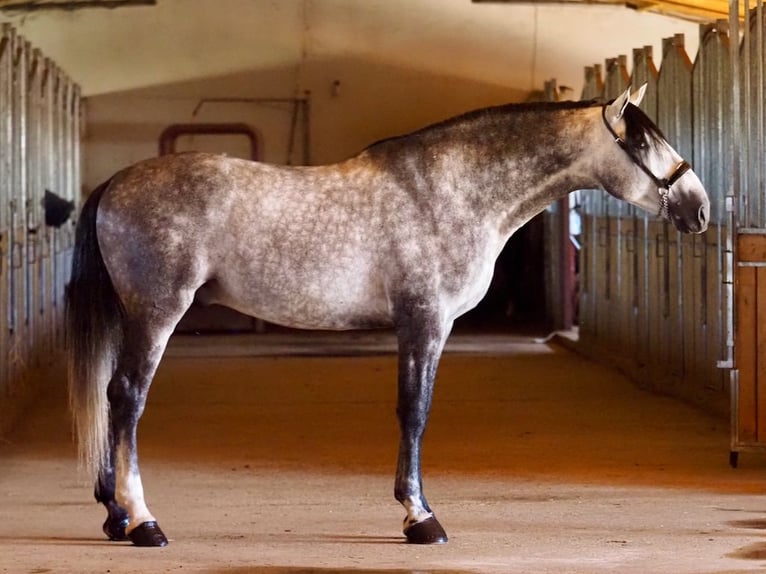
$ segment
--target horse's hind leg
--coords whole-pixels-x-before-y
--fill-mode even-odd
[[[115,518],[119,518],[119,509],[124,509],[130,519],[125,530],[128,539],[138,546],[166,546],[167,539],[145,503],[138,462],[136,435],[137,425],[145,406],[148,391],[169,337],[178,318],[160,321],[156,318],[138,321],[129,319],[121,352],[117,362],[117,368],[108,386],[107,392],[110,407],[112,448],[111,456],[114,462],[114,507],[111,507],[111,501],[105,502],[111,518],[114,509]],[[108,467],[100,476],[98,487],[105,486],[108,496],[111,478]]]
[[[107,518],[103,525],[103,531],[110,540],[119,541],[128,540],[126,532],[129,522],[129,516],[127,511],[116,502],[115,491],[114,442],[110,439],[108,458],[99,473],[98,479],[94,491],[94,495],[97,501],[106,507],[108,514]]]
[[[409,301],[397,307],[396,327],[399,346],[398,400],[397,411],[401,434],[395,489],[395,497],[405,507],[407,514],[404,523],[404,533],[409,542],[423,544],[443,543],[447,541],[447,535],[433,514],[423,494],[421,472],[421,446],[430,408],[436,372],[442,349],[451,326],[440,318],[438,311],[426,305]]]

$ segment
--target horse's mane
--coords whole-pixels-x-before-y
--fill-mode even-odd
[[[626,136],[628,145],[631,145],[631,139],[646,135],[651,140],[656,143],[660,143],[666,140],[665,136],[652,120],[637,106],[630,104],[625,109],[623,114],[626,124]]]
[[[491,121],[494,117],[502,117],[510,114],[537,111],[575,110],[605,105],[602,100],[587,100],[583,101],[535,102],[514,103],[482,108],[467,112],[424,127],[409,133],[390,137],[382,139],[366,147],[367,151],[377,149],[389,143],[415,139],[419,136],[473,123],[474,121],[482,119]],[[646,135],[653,142],[658,144],[666,140],[665,136],[652,120],[637,106],[630,104],[625,107],[623,116],[626,123],[626,136],[628,145],[638,146],[639,141]]]
[[[603,104],[597,100],[586,100],[582,101],[536,102],[511,103],[472,110],[456,116],[445,119],[408,133],[381,139],[366,147],[365,150],[369,150],[390,142],[398,141],[404,138],[416,137],[425,133],[436,131],[472,122],[478,119],[489,119],[506,115],[510,113],[520,113],[528,111],[549,111],[587,108]]]

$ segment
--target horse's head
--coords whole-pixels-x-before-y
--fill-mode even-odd
[[[645,210],[671,220],[679,231],[687,233],[701,233],[707,229],[710,207],[708,196],[698,177],[668,142],[657,127],[638,107],[645,91],[646,84],[632,94],[629,89],[612,102],[603,106],[602,113],[605,136],[613,141],[605,143],[607,159],[600,169],[605,189],[613,195]]]

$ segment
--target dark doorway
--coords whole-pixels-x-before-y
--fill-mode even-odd
[[[488,292],[477,307],[459,319],[454,326],[456,330],[500,331],[522,330],[541,331],[546,328],[544,245],[544,215],[540,214],[516,232],[509,240],[496,261],[493,279]]]

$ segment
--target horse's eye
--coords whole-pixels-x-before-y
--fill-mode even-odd
[[[638,144],[637,146],[639,150],[645,150],[648,146],[647,142],[645,140],[641,140]]]

